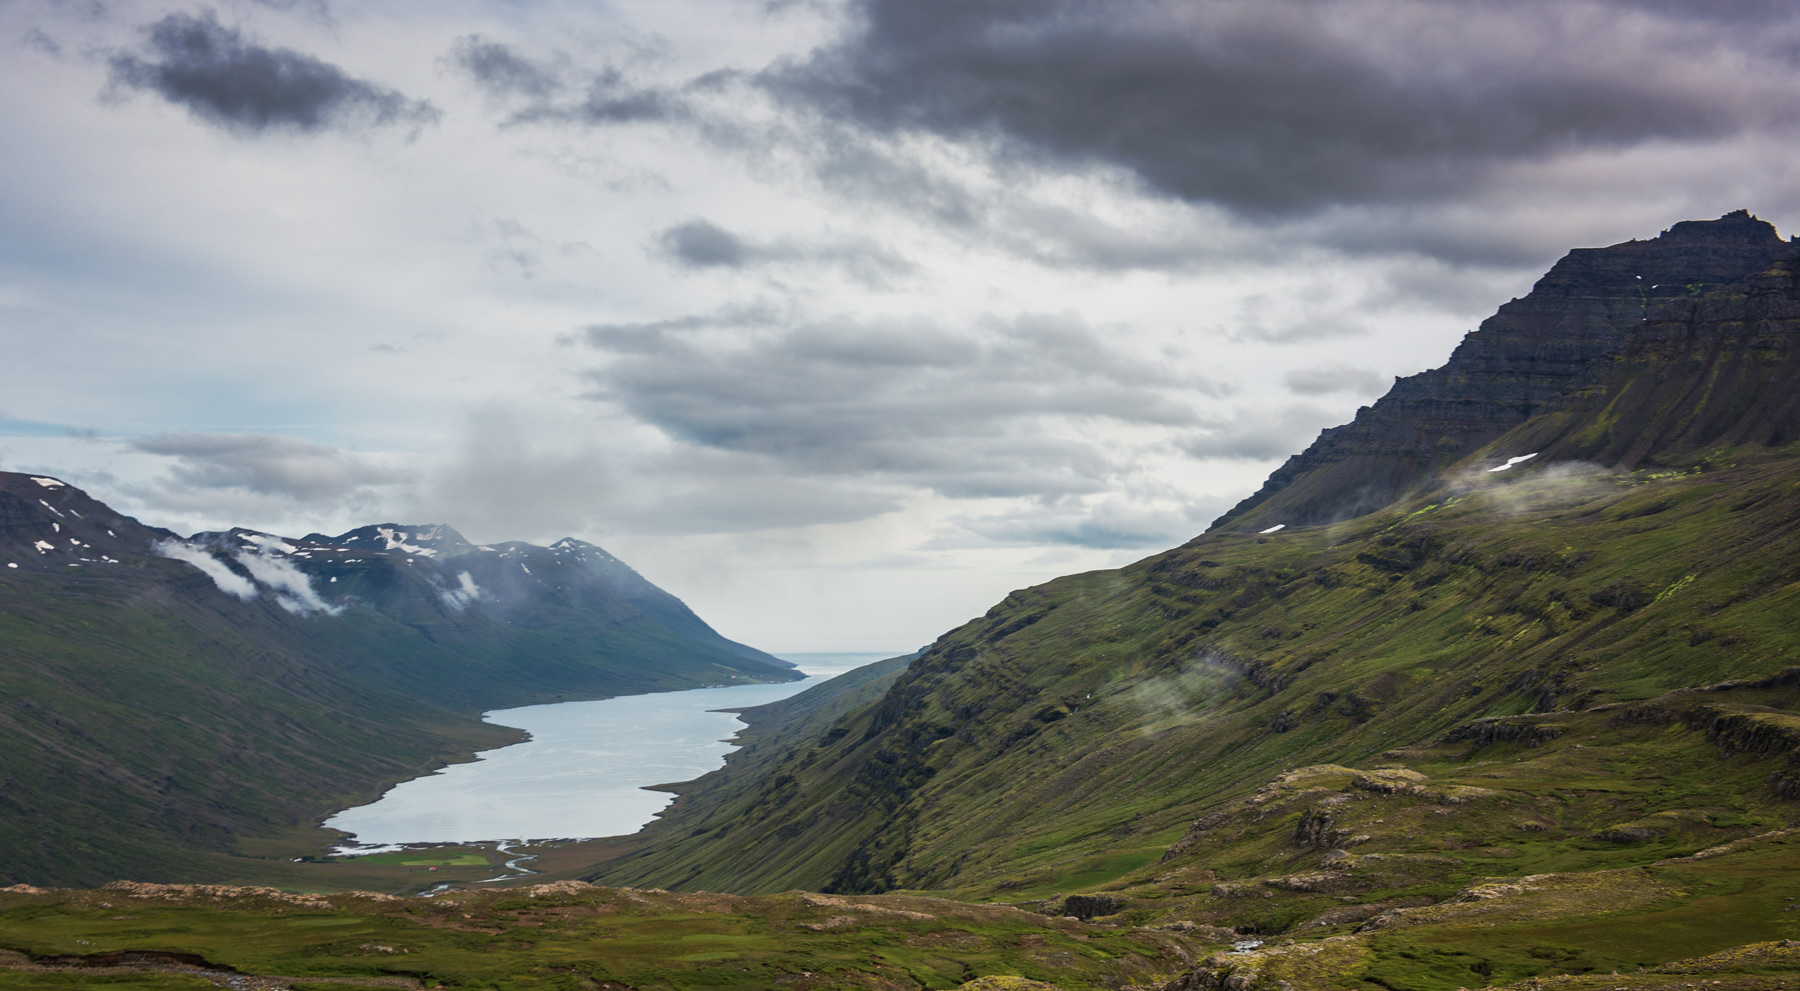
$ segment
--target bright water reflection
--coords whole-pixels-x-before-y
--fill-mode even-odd
[[[666,792],[643,791],[644,786],[690,780],[719,767],[733,746],[726,741],[745,725],[734,714],[708,710],[749,707],[783,699],[847,671],[892,654],[798,654],[785,657],[810,676],[802,681],[770,685],[747,685],[521,707],[485,713],[484,721],[525,729],[533,738],[528,742],[481,753],[475,762],[449,766],[433,774],[400,784],[374,803],[340,812],[324,825],[354,834],[359,846],[409,843],[598,837],[630,834],[653,819],[674,797]]]

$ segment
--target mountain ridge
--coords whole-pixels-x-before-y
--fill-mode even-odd
[[[483,710],[538,702],[798,677],[791,665],[720,636],[680,602],[598,547],[569,539],[547,548],[517,542],[481,552],[445,526],[428,530],[377,525],[332,538],[287,538],[239,528],[184,537],[120,515],[79,489],[49,475],[0,474],[0,696],[0,881],[99,883],[122,876],[187,879],[232,877],[231,855],[244,839],[303,828],[342,808],[372,800],[385,786],[518,738],[515,732],[479,722]],[[439,559],[435,551],[472,550]]]
[[[1584,302],[1594,343],[1555,371],[1564,391],[1532,397],[1529,416],[1510,406],[1371,513],[1309,526],[1286,513],[1341,480],[1349,456],[1289,471],[1302,503],[1270,498],[1180,547],[1115,571],[1066,577],[1012,593],[984,616],[944,635],[898,675],[879,701],[834,711],[831,732],[761,739],[764,755],[747,780],[728,766],[684,788],[636,854],[598,866],[594,881],[681,889],[926,891],[973,899],[1042,902],[1048,912],[1090,897],[1139,924],[1183,920],[1279,933],[1302,921],[1224,893],[1244,883],[1280,895],[1282,870],[1318,870],[1321,847],[1301,829],[1305,806],[1285,806],[1280,826],[1235,818],[1238,837],[1198,864],[1174,849],[1195,826],[1279,784],[1297,766],[1340,767],[1294,787],[1314,798],[1387,767],[1475,787],[1480,776],[1463,767],[1496,745],[1507,761],[1548,763],[1579,817],[1597,834],[1692,842],[1694,834],[1628,824],[1675,812],[1653,799],[1611,799],[1568,767],[1584,758],[1571,739],[1520,752],[1565,732],[1534,714],[1600,712],[1583,720],[1595,737],[1667,754],[1670,788],[1703,807],[1741,809],[1764,829],[1795,820],[1777,783],[1800,760],[1800,734],[1757,749],[1712,746],[1732,720],[1799,721],[1783,672],[1800,666],[1800,635],[1785,618],[1800,608],[1800,438],[1792,430],[1794,353],[1800,340],[1793,248],[1748,214],[1672,227],[1667,241],[1573,256],[1611,269],[1621,255],[1696,249],[1707,264],[1743,263],[1733,247],[1748,227],[1759,268],[1638,311],[1621,324],[1613,297]],[[1707,712],[1660,700],[1732,680],[1775,680],[1754,705]],[[1424,856],[1428,841],[1387,833],[1370,849],[1384,856]],[[1647,863],[1634,841],[1583,853],[1593,864]],[[1617,712],[1679,730],[1655,747]],[[1507,877],[1522,868],[1489,859],[1442,862]],[[1534,853],[1547,871],[1575,851]],[[1168,877],[1189,877],[1191,895],[1170,894]],[[1281,913],[1317,895],[1282,895]],[[1432,900],[1451,889],[1408,882]],[[1390,457],[1383,449],[1358,452],[1365,462]]]
[[[1261,529],[1273,524],[1316,525],[1347,519],[1383,507],[1554,402],[1595,361],[1625,344],[1630,333],[1659,309],[1753,276],[1800,248],[1800,241],[1780,239],[1773,226],[1740,209],[1712,221],[1682,221],[1650,240],[1629,240],[1603,248],[1576,248],[1560,259],[1526,296],[1512,300],[1465,337],[1442,367],[1398,379],[1386,395],[1358,412],[1350,423],[1324,430],[1313,444],[1278,467],[1260,489],[1213,522],[1209,529]]]

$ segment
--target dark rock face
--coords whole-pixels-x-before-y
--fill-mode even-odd
[[[1581,460],[1628,469],[1685,462],[1718,451],[1747,446],[1776,448],[1800,440],[1800,254],[1791,254],[1742,281],[1695,298],[1676,300],[1631,330],[1618,348],[1588,365],[1563,394],[1545,407],[1546,414],[1519,432],[1515,442],[1559,460]]]
[[[1594,362],[1618,349],[1655,313],[1672,304],[1696,305],[1707,293],[1765,271],[1797,246],[1781,239],[1771,225],[1740,210],[1716,220],[1680,222],[1654,239],[1570,251],[1524,297],[1507,303],[1466,338],[1443,367],[1397,380],[1392,390],[1348,424],[1326,430],[1306,451],[1293,457],[1273,473],[1260,490],[1213,523],[1214,528],[1247,529],[1276,524],[1313,525],[1347,519],[1385,506],[1447,466],[1555,404],[1569,386],[1591,374]]]

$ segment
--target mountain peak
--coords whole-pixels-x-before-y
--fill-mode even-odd
[[[1261,489],[1214,522],[1213,528],[1263,529],[1271,525],[1317,525],[1355,517],[1388,504],[1553,405],[1571,385],[1591,373],[1595,361],[1622,348],[1632,333],[1671,305],[1689,305],[1713,291],[1763,273],[1797,248],[1766,222],[1741,209],[1711,221],[1681,221],[1653,239],[1571,250],[1538,281],[1528,295],[1504,304],[1461,342],[1444,366],[1400,379],[1376,404],[1360,409],[1351,423],[1325,430],[1312,445],[1274,471]]]
[[[357,528],[335,537],[314,533],[303,539],[317,543],[360,546],[372,550],[396,550],[422,557],[451,558],[474,552],[477,548],[452,527],[444,524],[414,524],[382,523]]]
[[[1678,244],[1735,245],[1757,246],[1785,244],[1772,224],[1760,219],[1745,209],[1738,209],[1711,221],[1681,221],[1663,231],[1657,240]]]

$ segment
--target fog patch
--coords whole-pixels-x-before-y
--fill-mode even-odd
[[[258,592],[253,582],[231,570],[229,566],[202,548],[177,539],[164,539],[153,544],[152,549],[158,555],[192,565],[208,576],[220,590],[242,601],[248,601],[256,597]]]
[[[439,594],[446,605],[460,612],[479,599],[482,592],[468,571],[458,573],[458,586],[439,589]]]
[[[1512,471],[1494,474],[1492,464],[1463,469],[1449,479],[1452,496],[1480,499],[1493,510],[1511,515],[1569,509],[1619,493],[1623,484],[1617,472],[1589,462],[1573,461],[1546,463],[1514,461]]]
[[[319,613],[335,616],[342,613],[344,606],[326,603],[313,588],[309,577],[288,560],[265,553],[260,549],[254,551],[246,549],[234,555],[236,561],[248,571],[254,579],[268,588],[279,606],[296,615],[307,616]]]
[[[1197,720],[1213,707],[1213,703],[1244,679],[1239,667],[1222,651],[1207,649],[1197,654],[1176,672],[1138,682],[1116,697],[1116,703],[1125,705],[1139,716],[1139,731],[1146,734]]]

